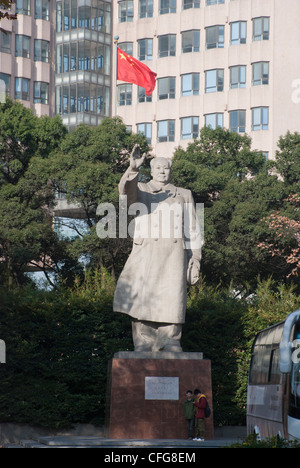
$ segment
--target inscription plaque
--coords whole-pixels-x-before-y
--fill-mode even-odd
[[[179,377],[155,377],[145,376],[145,400],[179,400]]]

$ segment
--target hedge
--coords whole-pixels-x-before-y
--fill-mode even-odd
[[[0,287],[0,339],[5,340],[7,363],[0,365],[1,390],[0,395],[0,422],[23,423],[56,429],[68,428],[77,423],[104,424],[105,416],[107,365],[114,353],[120,350],[133,350],[129,317],[113,313],[112,305],[115,282],[105,270],[87,274],[83,283],[70,288],[47,292],[34,289],[30,287],[8,291]],[[292,288],[274,284],[271,280],[260,283],[252,299],[240,299],[229,289],[210,287],[203,281],[189,290],[186,322],[184,326],[182,343],[184,351],[203,352],[206,359],[210,359],[212,363],[214,425],[228,425],[245,424],[247,383],[251,346],[257,331],[282,319],[299,306],[300,300]]]

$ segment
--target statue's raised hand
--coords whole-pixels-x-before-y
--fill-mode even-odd
[[[146,153],[145,152],[142,156],[141,154],[140,147],[137,143],[134,147],[130,156],[130,166],[132,170],[134,170],[138,171],[141,166],[143,163],[146,157]]]

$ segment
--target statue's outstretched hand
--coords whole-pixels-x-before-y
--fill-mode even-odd
[[[136,144],[133,149],[130,156],[130,168],[137,171],[142,165],[143,164],[146,157],[146,153],[144,153],[141,157],[140,146],[137,144]]]

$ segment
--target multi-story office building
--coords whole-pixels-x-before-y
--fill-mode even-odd
[[[55,79],[56,91],[56,99],[55,112],[62,116],[63,123],[69,128],[74,127],[81,123],[92,125],[98,125],[103,117],[110,116],[111,110],[110,102],[111,72],[111,32],[111,1],[93,0],[57,0],[54,4],[56,8],[56,51],[56,75]]]
[[[190,0],[119,0],[115,6],[113,16],[113,33],[119,36],[119,47],[147,64],[157,75],[157,86],[151,97],[145,96],[144,91],[134,85],[118,82],[114,88],[113,99],[117,101],[117,113],[132,130],[144,132],[151,142],[155,155],[171,155],[177,145],[184,146],[199,134],[199,129],[209,125],[213,128],[219,126],[251,135],[253,148],[265,152],[268,157],[274,158],[279,137],[289,131],[294,132],[300,129],[300,30],[299,26],[300,0]]]
[[[12,10],[17,13],[17,20],[9,20],[5,19],[1,20],[0,41],[0,77],[2,89],[5,83],[5,90],[12,98],[20,100],[26,107],[30,107],[38,115],[54,115],[54,69],[53,65],[54,49],[54,13],[49,0],[17,0]]]
[[[0,35],[0,84],[5,84],[6,92],[26,106],[32,108],[37,115],[61,115],[64,124],[70,129],[82,122],[93,126],[99,124],[102,118],[111,114],[110,97],[111,69],[111,0],[17,0],[13,9],[17,14],[17,20],[2,20]]]
[[[279,137],[288,131],[299,131],[300,111],[300,31],[297,19],[300,15],[300,0],[173,0],[17,0],[14,7],[19,19],[12,21],[2,20],[0,35],[0,84],[4,83],[9,94],[34,110],[37,115],[61,115],[64,124],[71,128],[82,122],[91,125],[98,125],[104,116],[119,115],[132,130],[145,133],[156,155],[171,155],[178,144],[185,147],[205,125],[220,126],[251,135],[253,148],[264,151],[270,158],[274,158]],[[112,37],[117,35],[119,47],[148,65],[157,75],[157,84],[152,96],[146,96],[143,89],[129,83],[115,82],[116,64]]]

